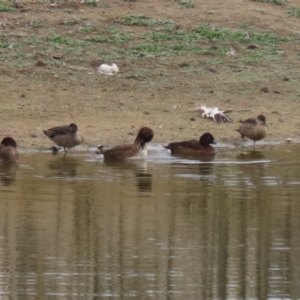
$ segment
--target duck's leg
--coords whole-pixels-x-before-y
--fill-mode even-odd
[[[64,151],[66,155],[67,152],[66,147],[64,147]]]
[[[254,141],[254,151],[255,149],[255,142],[257,141]]]

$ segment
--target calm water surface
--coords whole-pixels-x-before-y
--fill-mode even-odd
[[[55,156],[48,154],[23,154],[18,164],[0,166],[0,299],[198,299],[300,299],[300,145],[262,147],[255,152],[249,149],[221,150],[216,158],[210,161],[191,160],[173,157],[160,148],[151,148],[147,162],[130,161],[120,164],[106,164],[92,153],[70,152],[64,160],[62,154]]]

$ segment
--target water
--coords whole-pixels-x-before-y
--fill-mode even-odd
[[[300,299],[300,197],[300,145],[262,147],[255,152],[248,149],[221,149],[214,160],[201,161],[172,157],[160,148],[150,148],[148,162],[134,161],[108,165],[91,153],[70,152],[63,161],[62,155],[54,156],[50,154],[22,154],[18,164],[0,166],[0,299],[193,299]]]

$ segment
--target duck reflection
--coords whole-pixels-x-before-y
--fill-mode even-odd
[[[8,186],[16,181],[16,173],[19,167],[19,165],[15,162],[3,162],[1,163],[0,164],[0,179],[1,181],[4,186]]]
[[[263,159],[265,158],[264,154],[260,151],[255,151],[254,150],[250,151],[241,153],[236,156],[238,158],[236,159],[245,160],[254,160]]]
[[[200,175],[202,175],[204,177],[210,176],[212,173],[214,164],[210,163],[201,163],[203,164],[199,164],[199,170],[198,168],[199,174]]]
[[[109,166],[120,170],[132,170],[134,173],[136,177],[136,185],[138,189],[138,191],[143,192],[151,192],[152,190],[152,174],[149,174],[147,170],[147,161],[145,160],[132,160],[114,161],[110,161],[104,160],[104,163]]]
[[[81,163],[80,159],[77,159],[73,157],[64,156],[63,158],[57,157],[57,159],[49,161],[47,164],[48,168],[53,171],[56,171],[59,176],[63,176],[74,177],[77,175],[77,171],[81,164]]]

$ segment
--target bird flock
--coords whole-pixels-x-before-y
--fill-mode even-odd
[[[100,145],[97,152],[103,155],[105,160],[122,160],[136,156],[143,158],[147,157],[147,149],[146,144],[152,140],[154,136],[153,130],[148,127],[142,127],[138,132],[133,144],[118,145],[109,149],[104,149],[104,147]],[[163,148],[170,150],[171,154],[176,155],[200,156],[203,155],[215,155],[218,151],[211,145],[216,144],[215,139],[211,133],[207,132],[200,136],[199,140],[194,139],[185,141],[172,142]],[[69,149],[81,144],[84,139],[75,123],[51,128],[43,131],[46,136],[58,146],[63,147],[65,152]],[[267,133],[266,129],[267,125],[265,116],[260,114],[255,118],[249,118],[241,122],[240,126],[237,130],[240,134],[242,138],[246,137],[250,139],[254,142],[254,149],[256,141],[264,139]],[[19,156],[16,141],[11,137],[5,137],[0,144],[0,160],[7,162],[13,162],[17,160]],[[214,119],[218,122],[232,122],[231,118],[227,116],[224,116],[224,112],[218,111],[219,116],[216,117],[212,112],[206,110],[201,107],[202,114],[205,114],[205,117]],[[57,148],[53,147],[58,152]]]

